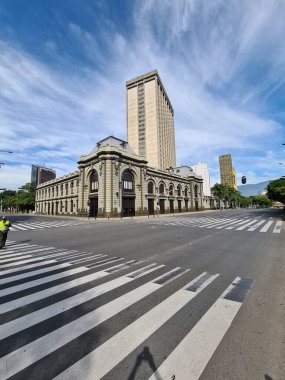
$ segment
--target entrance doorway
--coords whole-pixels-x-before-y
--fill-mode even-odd
[[[195,207],[196,211],[199,211],[198,202],[198,200],[195,200]]]
[[[89,213],[89,217],[93,217],[96,218],[98,214],[98,197],[92,197],[94,198],[89,198],[90,203],[89,208],[90,206]]]
[[[178,200],[178,211],[181,212],[182,212],[182,204],[181,206],[182,202],[181,200]]]
[[[160,210],[160,214],[165,214],[165,201],[164,199],[160,199],[159,202]]]
[[[170,213],[174,213],[174,200],[171,200],[169,201],[170,205]]]
[[[122,216],[135,216],[135,197],[124,197],[123,195],[122,200]]]
[[[154,199],[148,199],[148,211],[149,215],[154,215]]]

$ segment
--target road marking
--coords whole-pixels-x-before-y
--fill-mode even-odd
[[[165,265],[156,266],[158,265],[155,263],[148,265],[135,271],[128,274],[127,276],[133,278],[138,278],[144,275],[152,272],[153,271],[165,266]]]
[[[12,274],[20,271],[24,271],[30,269],[40,266],[44,266],[50,264],[56,263],[58,261],[54,260],[47,260],[47,261],[34,264],[32,264],[20,267],[7,270],[3,271],[0,272],[1,276],[7,275],[8,274]]]
[[[18,257],[14,258],[16,257],[8,258],[9,257],[3,258],[0,256],[1,257],[0,261],[0,269],[3,266],[4,268],[4,265],[1,265],[1,263],[13,263],[13,265],[15,265],[15,261],[19,260],[19,258]],[[33,256],[29,255],[25,255],[20,258],[22,259],[30,258]]]
[[[49,288],[20,298],[0,305],[0,314],[2,314],[15,309],[43,299],[57,294],[70,289],[77,286],[87,284],[85,283],[91,282],[107,275],[107,273],[101,272],[95,272],[71,281],[58,285]]]
[[[148,380],[158,380],[174,378],[180,380],[198,380],[203,371],[222,339],[232,323],[242,304],[243,297],[241,303],[235,300],[231,300],[226,297],[233,293],[240,293],[234,289],[237,288],[246,282],[249,287],[246,292],[241,292],[244,296],[247,294],[252,284],[252,281],[238,278],[234,282],[220,297],[186,336],[157,370]]]
[[[48,259],[45,257],[39,257],[35,258],[24,260],[19,261],[15,263],[13,262],[14,263],[0,265],[0,269],[5,268],[6,268],[19,265],[24,264],[25,264],[37,261],[42,261]],[[1,272],[0,272],[1,274],[3,273]]]
[[[260,221],[248,229],[247,231],[254,231],[255,230],[266,221],[264,220],[262,220]]]
[[[251,225],[257,221],[256,219],[255,219],[251,221],[245,224],[244,224],[240,227],[239,227],[235,229],[239,231],[242,230]]]
[[[19,285],[13,286],[3,290],[0,290],[0,297],[1,297],[17,292],[21,291],[26,289],[35,287],[39,285],[48,283],[56,280],[83,272],[89,270],[88,268],[84,267],[80,267],[59,273],[39,279],[31,281],[29,281]]]
[[[153,282],[157,284],[163,285],[167,284],[187,272],[191,270],[190,269],[186,269],[181,267],[177,267],[169,272],[162,275],[152,281]]]
[[[231,225],[236,225],[243,220],[239,219],[236,219],[238,220],[233,220],[235,221],[228,223],[224,223],[230,226]],[[216,229],[220,229],[224,228],[224,224],[223,226],[216,227]]]
[[[260,231],[261,232],[267,232],[267,231],[271,225],[272,223],[273,225],[273,221],[268,221]]]
[[[33,271],[19,275],[10,277],[5,279],[0,280],[0,285],[8,283],[17,281],[25,278],[34,276],[48,272],[72,266],[72,264],[68,263],[64,263],[62,264],[61,264],[38,270]]]
[[[280,233],[281,231],[282,221],[277,221],[273,231],[273,233]]]
[[[165,300],[111,338],[103,344],[57,376],[55,379],[60,380],[68,379],[69,380],[81,378],[85,380],[93,380],[100,379],[105,375],[130,353],[145,340],[195,297],[199,293],[180,289]],[[153,284],[158,286],[158,284]]]

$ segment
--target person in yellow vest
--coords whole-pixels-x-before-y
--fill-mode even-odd
[[[6,248],[5,247],[5,245],[9,229],[11,226],[11,224],[9,220],[8,221],[4,215],[0,221],[0,249]]]

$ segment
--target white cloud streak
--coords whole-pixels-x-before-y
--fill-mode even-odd
[[[275,117],[276,110],[271,100],[280,89],[284,88],[285,54],[283,47],[285,3],[281,1],[210,1],[186,0],[158,2],[154,0],[134,1],[132,34],[112,28],[103,30],[104,50],[100,46],[97,35],[72,21],[63,25],[71,42],[80,46],[81,54],[89,60],[88,65],[76,65],[61,55],[56,42],[50,39],[42,44],[45,51],[54,56],[59,65],[50,66],[16,45],[2,39],[0,62],[0,118],[1,138],[0,149],[16,150],[13,158],[9,157],[11,165],[20,164],[24,165],[39,164],[73,170],[80,155],[89,152],[98,140],[110,134],[126,139],[125,92],[125,81],[157,67],[175,110],[177,163],[191,164],[198,161],[207,161],[214,178],[218,179],[217,155],[231,152],[238,174],[250,173],[253,182],[271,174],[277,176],[283,174],[275,161],[282,161],[282,151],[276,148],[284,135],[283,117],[281,112]],[[14,177],[0,171],[0,181],[8,184],[14,182]],[[61,168],[57,174],[65,174]],[[269,153],[276,149],[275,156]]]

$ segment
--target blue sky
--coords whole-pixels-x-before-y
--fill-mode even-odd
[[[177,159],[177,164],[190,165],[199,162],[208,162],[212,184],[219,181],[218,155],[231,153],[240,184],[240,177],[245,174],[250,184],[285,175],[285,104],[285,51],[284,47],[285,25],[285,2],[281,0],[184,0],[127,0],[27,0],[0,0],[0,150],[12,150],[13,154],[0,153],[0,162],[6,163],[0,170],[0,187],[16,188],[30,181],[31,165],[38,164],[53,168],[59,176],[75,170],[80,155],[89,153],[100,139],[112,134],[126,140],[126,118],[125,81],[154,69],[158,70],[174,109]]]

